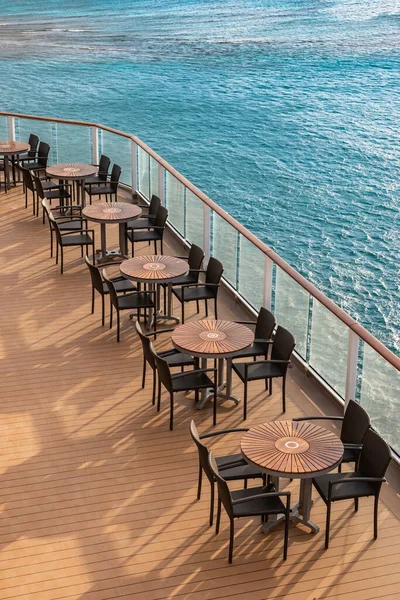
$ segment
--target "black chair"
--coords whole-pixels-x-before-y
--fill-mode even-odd
[[[90,273],[92,286],[92,300],[91,313],[94,314],[95,302],[95,294],[96,290],[100,294],[102,301],[102,327],[105,323],[105,302],[104,298],[109,294],[109,289],[106,283],[103,279],[99,268],[91,262],[88,256],[85,256],[85,261]],[[137,290],[136,286],[132,284],[129,280],[122,276],[111,277],[110,280],[114,284],[117,294],[131,292]],[[117,263],[109,263],[114,265]],[[108,266],[103,264],[102,266]]]
[[[63,206],[58,206],[51,208],[47,200],[43,198],[42,202],[42,206],[44,213],[48,218],[50,234],[50,257],[53,257],[53,246],[54,228],[52,224],[53,220],[56,220],[58,224],[58,228],[62,231],[82,231],[83,229],[87,229],[87,220],[81,216],[81,207],[77,206],[71,206],[67,208]],[[51,213],[52,219],[49,218]]]
[[[244,384],[243,420],[247,419],[247,385],[249,381],[262,380],[269,381],[269,394],[272,395],[272,378],[282,378],[282,409],[284,413],[286,409],[285,389],[287,369],[290,362],[291,355],[295,346],[295,340],[291,333],[282,327],[278,326],[272,346],[271,358],[267,360],[248,362],[232,362],[232,368]]]
[[[208,264],[206,271],[200,270],[201,273],[205,273],[205,283],[190,283],[182,285],[177,289],[173,288],[173,293],[181,304],[182,310],[182,325],[184,322],[184,303],[203,300],[205,301],[205,312],[208,317],[208,300],[214,300],[214,311],[215,319],[218,319],[217,305],[218,293],[221,278],[224,270],[221,262],[213,257],[211,257]]]
[[[161,254],[163,254],[163,238],[168,216],[168,212],[166,208],[162,206],[159,206],[154,221],[154,223],[147,225],[140,229],[133,229],[131,228],[127,230],[127,237],[131,243],[132,253],[132,257],[134,257],[134,242],[144,242],[142,241],[154,242],[154,253],[157,254],[157,243],[159,240],[161,247]]]
[[[157,410],[160,410],[160,401],[161,397],[160,388],[162,384],[170,394],[170,430],[173,431],[174,411],[174,393],[183,392],[194,390],[197,403],[199,390],[213,388],[214,393],[213,406],[213,424],[216,425],[216,409],[217,405],[216,401],[217,393],[217,371],[215,368],[201,369],[196,369],[175,374],[171,374],[170,367],[165,359],[158,355],[151,344],[150,349],[153,355],[156,365],[159,384]],[[211,380],[207,373],[214,373],[214,381]]]
[[[122,171],[120,166],[114,163],[111,174],[110,179],[108,179],[102,183],[92,183],[85,182],[84,191],[89,195],[90,205],[92,202],[92,196],[105,196],[106,201],[117,201],[118,187],[120,176]]]
[[[177,286],[181,286],[187,284],[198,283],[199,277],[204,256],[204,252],[198,245],[193,244],[191,245],[188,257],[182,256],[176,257],[187,261],[189,266],[189,271],[187,274],[177,278],[171,283],[172,287]],[[164,290],[164,306],[165,304],[166,296],[165,291],[169,284],[161,284]],[[199,303],[197,299],[197,313],[199,313]],[[164,313],[166,313],[166,306],[164,309]]]
[[[18,162],[18,166],[23,169],[26,169],[30,171],[38,171],[40,172],[45,170],[47,166],[50,149],[50,145],[44,142],[40,142],[39,147],[37,153],[34,157],[30,158],[24,159]]]
[[[60,226],[57,219],[50,212],[48,216],[49,220],[49,225],[53,228],[56,238],[56,264],[58,264],[59,252],[60,250],[61,258],[61,274],[63,274],[64,258],[64,248],[69,247],[81,247],[81,255],[83,258],[83,248],[86,247],[86,255],[88,255],[88,249],[90,245],[93,249],[93,262],[95,262],[95,234],[93,229],[84,228],[77,231],[70,227],[64,231]]]
[[[43,185],[47,182],[42,182],[39,177],[35,175],[33,178],[34,187],[36,195],[36,211],[34,210],[34,214],[39,215],[39,200],[46,200],[51,204],[52,200],[57,200],[60,204],[60,206],[68,205],[68,201],[71,200],[72,194],[72,190],[70,184],[58,185],[51,184],[50,189],[45,189]],[[31,176],[30,172],[24,169],[23,176],[27,187],[28,185],[28,181]],[[42,222],[45,223],[45,211],[43,210]]]
[[[85,185],[98,184],[102,184],[106,182],[108,177],[108,173],[111,162],[110,158],[105,155],[101,155],[100,160],[98,165],[92,165],[98,167],[98,171],[97,176],[90,177],[85,179]]]
[[[140,291],[136,291],[128,293],[122,295],[118,295],[116,287],[112,279],[107,277],[105,269],[102,269],[102,276],[108,288],[110,300],[110,329],[112,328],[113,320],[113,308],[115,308],[117,316],[117,342],[120,342],[120,311],[127,310],[136,310],[139,318],[142,310],[150,309],[153,314],[154,328],[156,331],[156,303],[155,292],[151,291],[144,292]]]
[[[339,464],[338,471],[341,472],[341,466],[343,462],[353,463],[357,464],[361,451],[364,438],[370,427],[370,418],[366,411],[356,402],[350,399],[343,416],[326,416],[304,417],[292,419],[295,421],[328,420],[341,421],[342,423],[340,438],[344,447],[344,453],[341,464]]]
[[[159,334],[172,332],[174,329],[167,329],[155,332],[151,332],[147,334],[144,333],[138,320],[135,325],[140,341],[141,339],[143,354],[143,363],[142,388],[145,388],[146,376],[146,366],[149,365],[153,372],[153,383],[152,404],[155,405],[156,391],[156,377],[157,369],[155,360],[150,348],[151,342],[150,338]],[[183,353],[173,348],[159,352],[158,355],[165,360],[170,368],[179,367],[183,370],[184,366],[195,366],[195,360],[189,355]]]
[[[127,225],[127,229],[142,229],[147,227],[151,227],[154,223],[158,209],[161,205],[161,201],[159,197],[153,194],[149,205],[141,206],[142,210],[147,210],[148,214],[138,219],[128,221]]]
[[[355,472],[348,473],[331,473],[317,477],[312,480],[314,486],[327,506],[325,548],[329,548],[329,538],[331,507],[332,502],[343,500],[354,499],[356,512],[358,508],[359,498],[363,497],[374,496],[374,540],[378,534],[378,505],[380,492],[382,484],[385,480],[384,476],[391,460],[391,450],[384,440],[370,428],[366,433]]]
[[[211,451],[209,454],[209,463],[211,471],[217,483],[218,489],[218,508],[216,524],[216,533],[219,533],[221,513],[221,505],[223,504],[230,521],[229,563],[232,564],[234,540],[234,518],[261,516],[263,523],[270,515],[285,514],[284,542],[283,557],[285,561],[287,557],[290,514],[290,500],[291,496],[290,492],[277,492],[275,488],[271,483],[266,486],[247,489],[231,491],[224,477],[220,473],[216,461]],[[282,502],[281,498],[286,498],[286,504]]]
[[[214,507],[214,487],[215,480],[212,472],[210,468],[208,457],[209,453],[208,449],[201,440],[236,432],[247,432],[248,428],[239,428],[223,430],[207,434],[200,435],[193,419],[190,423],[190,434],[198,450],[199,468],[197,500],[201,500],[202,478],[203,470],[208,479],[211,487],[211,499],[209,523],[211,527],[213,523]],[[241,454],[232,454],[216,458],[217,470],[226,481],[234,481],[243,480],[245,490],[249,479],[254,479],[261,478],[265,484],[266,476],[260,470],[246,462]]]
[[[235,321],[238,323],[251,326],[255,324],[255,339],[253,344],[249,347],[235,353],[235,359],[238,358],[263,356],[267,359],[269,349],[273,342],[272,337],[276,322],[275,316],[270,311],[263,307],[261,307],[256,321]]]
[[[23,154],[19,154],[18,157],[18,163],[22,163],[25,161],[34,161],[36,157],[38,152],[39,138],[38,136],[34,134],[30,134],[29,137],[28,143],[30,147],[29,151]]]

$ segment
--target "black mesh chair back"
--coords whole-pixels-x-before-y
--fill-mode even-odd
[[[258,315],[255,330],[255,339],[262,339],[266,340],[271,339],[272,334],[276,324],[275,316],[269,311],[265,308],[261,307]]]
[[[216,296],[218,288],[216,284],[219,284],[224,270],[222,263],[214,257],[210,257],[206,272],[205,283],[207,287],[208,284],[212,284],[212,289]]]
[[[158,209],[161,205],[161,201],[160,199],[157,195],[153,194],[149,205],[149,209],[148,213],[149,217],[154,217],[157,213]]]
[[[282,327],[278,325],[277,329],[272,347],[271,360],[279,360],[288,361],[290,358],[293,350],[295,346],[295,340],[293,336],[289,331]]]
[[[155,227],[160,228],[165,228],[166,223],[168,216],[168,211],[165,207],[161,206],[160,205],[157,211],[154,223]]]
[[[111,173],[111,177],[110,186],[112,189],[114,193],[116,193],[118,188],[118,184],[122,170],[120,166],[116,164],[114,164]]]
[[[50,145],[44,142],[40,142],[38,152],[38,161],[39,165],[43,168],[46,168],[48,160],[48,156],[50,151]]]
[[[39,137],[34,134],[30,134],[28,142],[30,146],[30,150],[28,152],[28,156],[33,158],[37,155],[36,154],[38,147],[39,141]]]
[[[203,249],[193,243],[189,252],[188,260],[189,268],[189,273],[192,269],[194,275],[196,276],[196,282],[200,274],[195,272],[202,268],[201,267],[204,257],[204,253]]]
[[[154,349],[152,344],[150,344],[150,350],[153,356],[156,366],[159,380],[170,393],[173,393],[173,389],[171,373],[169,367],[167,363],[164,359],[157,355]]]
[[[119,308],[118,301],[118,297],[114,283],[107,277],[107,274],[105,269],[103,269],[102,274],[102,276],[108,288],[111,302],[118,312]]]
[[[201,442],[197,427],[196,426],[194,421],[192,420],[190,424],[190,434],[198,450],[199,460],[200,464],[204,471],[211,484],[213,481],[213,475],[212,471],[210,467],[208,458],[209,452],[208,448]]]
[[[135,322],[136,331],[140,339],[142,344],[143,356],[153,370],[157,368],[154,356],[151,350],[151,342],[149,338],[144,334],[140,324],[138,320]]]
[[[367,431],[370,427],[370,419],[368,414],[358,403],[353,400],[350,400],[345,412],[341,432],[341,440],[343,443],[362,444]]]
[[[89,270],[91,278],[92,286],[101,294],[103,294],[103,282],[100,271],[98,267],[92,264],[88,257],[89,256],[85,256],[85,262]]]
[[[28,189],[33,193],[35,192],[35,187],[33,179],[31,173],[28,169],[20,169],[22,170],[23,180],[25,187]]]
[[[365,436],[357,470],[364,476],[372,477],[383,478],[391,460],[391,452],[389,447],[385,441],[373,430],[369,429]]]
[[[110,158],[107,156],[102,154],[100,158],[98,172],[98,176],[105,179],[107,178],[108,172],[111,162]]]
[[[217,465],[214,456],[210,450],[208,457],[209,465],[211,472],[217,483],[219,497],[230,519],[234,518],[232,499],[230,491],[227,483],[219,474]]]

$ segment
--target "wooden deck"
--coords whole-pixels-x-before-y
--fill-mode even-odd
[[[121,344],[117,344],[115,330],[101,327],[99,299],[94,316],[90,314],[90,278],[77,249],[67,250],[63,277],[49,255],[49,230],[25,208],[20,188],[0,195],[1,341],[1,444],[0,599],[47,600],[99,600],[125,598],[143,600],[270,599],[281,598],[297,600],[332,599],[361,600],[400,599],[400,523],[385,503],[381,502],[379,539],[372,541],[372,500],[363,500],[356,515],[350,502],[334,504],[330,550],[324,551],[325,506],[316,495],[311,517],[322,529],[314,536],[299,527],[291,527],[288,561],[282,562],[283,531],[261,534],[259,520],[244,519],[237,522],[234,562],[231,567],[227,560],[227,518],[222,518],[222,530],[218,536],[208,527],[209,491],[205,484],[202,501],[196,502],[197,456],[188,433],[189,420],[194,417],[201,431],[211,430],[211,407],[196,412],[191,395],[178,398],[174,432],[168,431],[168,406],[165,400],[160,414],[150,405],[151,387],[141,390],[142,355],[132,322],[123,316]],[[250,384],[248,426],[280,417],[280,387],[275,384],[273,397],[267,398],[261,385]],[[288,418],[302,414],[302,405],[318,402],[296,384],[293,368],[288,386]],[[227,403],[218,410],[218,427],[242,426],[242,410]],[[213,444],[216,453],[237,450],[241,438],[235,434]],[[234,318],[235,303],[227,301],[221,305],[221,318]],[[233,387],[240,396],[243,388],[236,379]],[[296,496],[298,482],[289,485]]]

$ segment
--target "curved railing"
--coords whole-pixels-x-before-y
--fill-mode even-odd
[[[400,402],[397,398],[399,383],[400,359],[361,325],[300,274],[271,249],[183,176],[136,136],[95,123],[0,112],[0,138],[27,139],[31,131],[52,144],[52,162],[97,162],[100,153],[106,153],[123,168],[123,182],[146,199],[156,192],[168,209],[170,226],[188,243],[197,243],[204,248],[207,256],[213,255],[222,260],[225,268],[225,279],[237,296],[256,310],[262,305],[273,310],[279,323],[289,328],[297,338],[296,352],[303,364],[342,399],[357,398],[368,410],[377,429],[385,435],[394,447],[400,448],[395,431],[400,429]]]

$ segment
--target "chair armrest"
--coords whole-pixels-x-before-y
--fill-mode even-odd
[[[213,437],[230,433],[239,432],[246,432],[250,429],[248,428],[232,428],[230,429],[220,430],[216,432],[200,435],[200,439],[203,439]]]
[[[82,211],[82,207],[80,205],[68,206],[63,206],[59,205],[55,207],[51,207],[51,210],[58,210],[62,209],[68,211],[73,211],[77,210],[81,215]]]
[[[258,494],[252,497],[242,498],[237,500],[233,500],[232,503],[233,505],[237,505],[242,503],[261,499],[275,497],[285,497],[290,500],[291,493],[289,492],[279,491],[281,492],[267,492],[262,494]]]
[[[256,325],[256,321],[235,321],[235,323],[239,324],[250,325]]]
[[[72,234],[70,233],[76,233],[74,234],[80,235],[83,233],[92,233],[94,236],[94,229],[82,229],[77,231],[78,230],[71,230],[66,230],[60,233],[61,236],[68,235]]]
[[[363,482],[378,483],[382,483],[386,481],[386,480],[383,476],[382,478],[376,477],[370,477],[357,476],[353,477],[345,478],[339,480],[333,481],[329,481],[329,489],[336,485],[348,483]]]
[[[347,443],[343,443],[344,448],[347,449],[360,450],[362,449],[362,445],[358,444]]]
[[[293,421],[301,421],[320,420],[336,420],[343,421],[344,417],[334,416],[313,416],[309,417],[302,417],[294,418]]]
[[[206,369],[197,369],[180,373],[173,374],[172,377],[173,379],[190,375],[203,373],[212,372],[213,372],[216,377],[217,369],[215,368],[208,368]]]
[[[253,341],[256,343],[270,344],[269,345],[273,344],[273,340],[267,339],[257,338]]]

